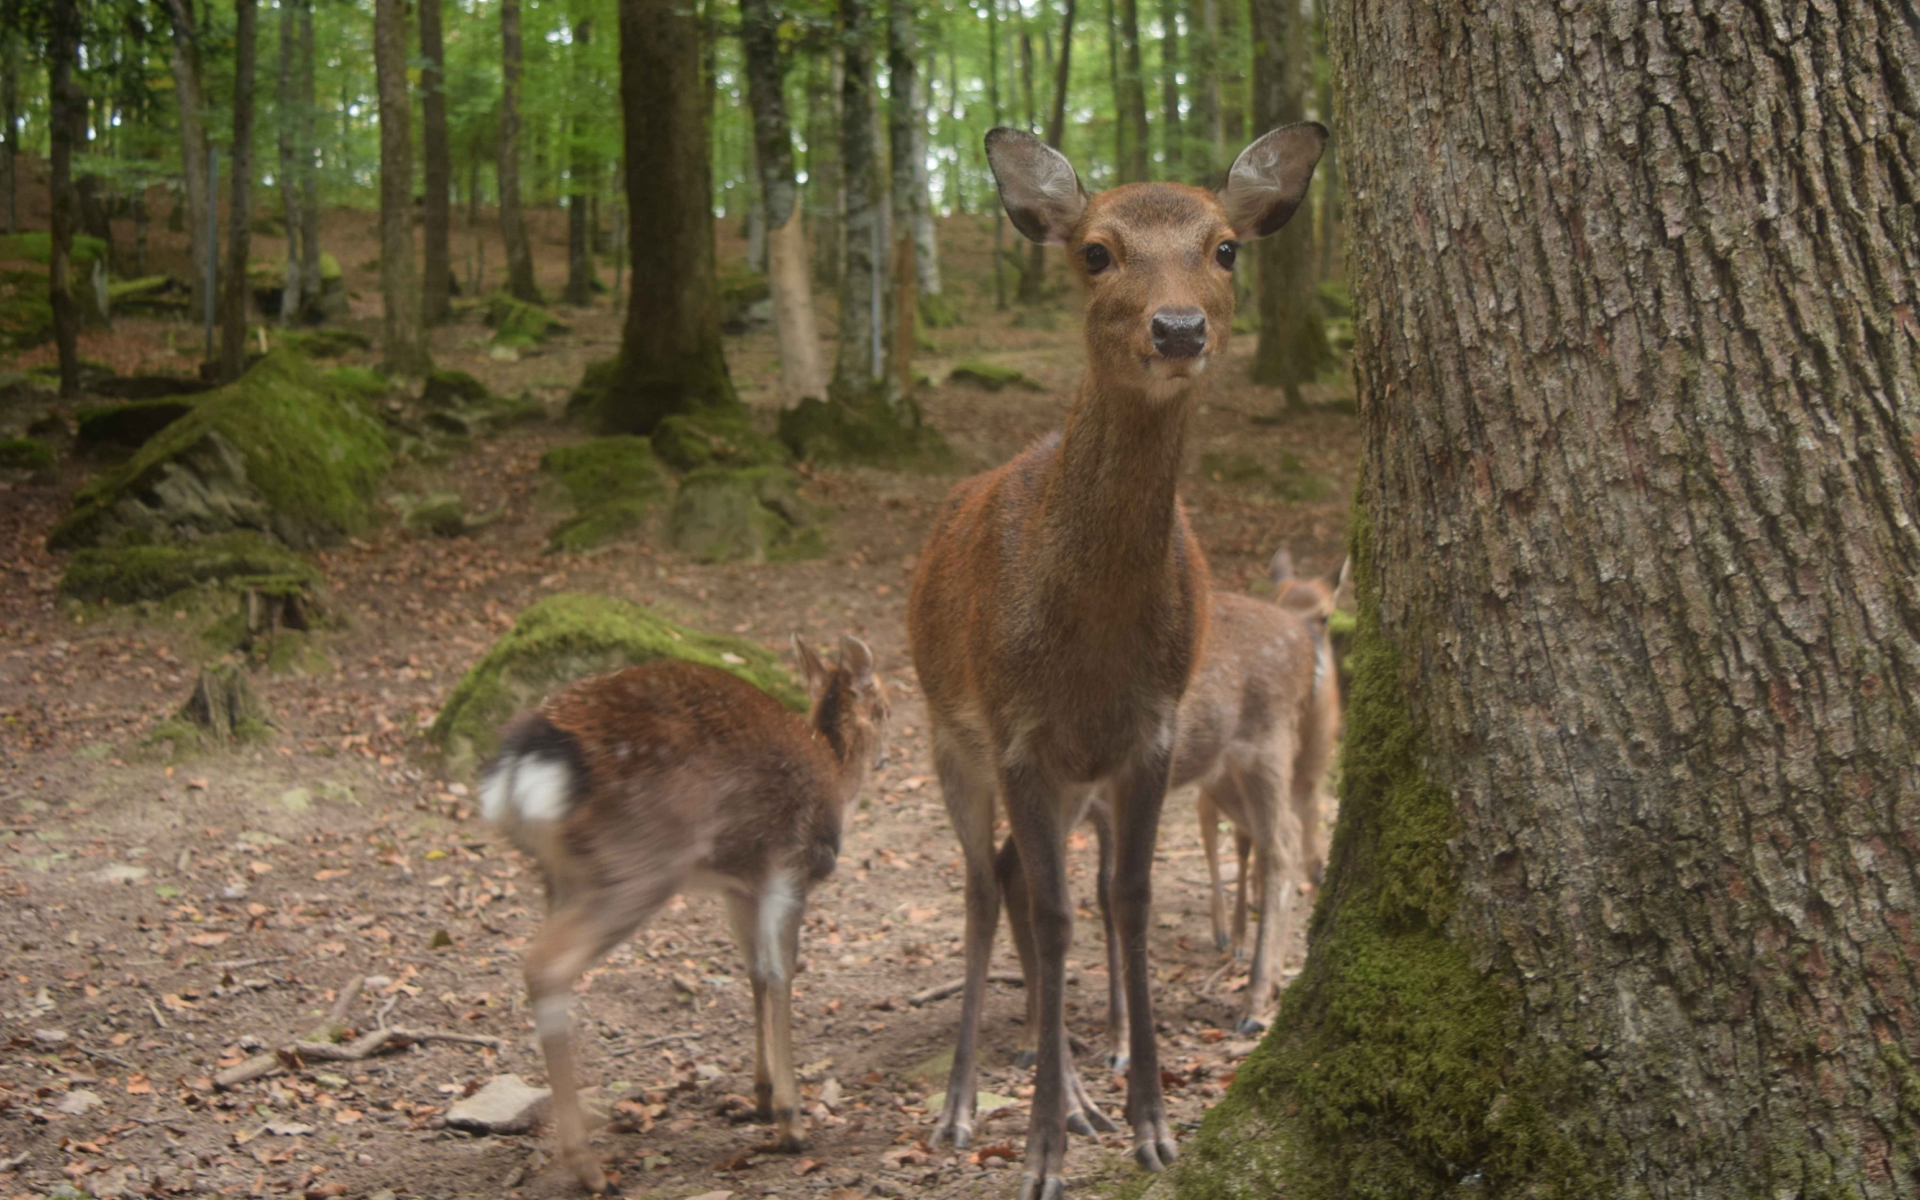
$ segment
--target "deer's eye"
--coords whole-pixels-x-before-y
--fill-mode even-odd
[[[1112,265],[1112,255],[1105,246],[1096,243],[1085,246],[1081,252],[1088,274],[1099,274]]]
[[[1239,245],[1236,241],[1227,240],[1219,244],[1215,251],[1216,262],[1224,269],[1233,270]]]

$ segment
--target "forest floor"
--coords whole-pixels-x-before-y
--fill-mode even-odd
[[[195,613],[80,608],[56,595],[64,560],[42,542],[91,469],[70,459],[52,480],[0,486],[0,947],[0,1195],[44,1195],[65,1182],[93,1194],[571,1196],[544,1134],[474,1138],[443,1127],[446,1106],[498,1073],[545,1080],[526,1011],[518,955],[539,918],[539,881],[473,813],[472,780],[446,777],[422,734],[454,683],[527,604],[557,590],[603,591],[785,651],[790,629],[823,643],[846,631],[869,640],[895,696],[891,761],[852,815],[838,872],[812,895],[794,1021],[813,1133],[804,1157],[757,1153],[765,1131],[720,1116],[728,1096],[751,1092],[753,1029],[749,987],[714,899],[686,897],[590,974],[575,1010],[584,1079],[638,1099],[594,1140],[626,1195],[1003,1197],[1016,1191],[1030,1074],[1012,1066],[1025,1005],[1018,988],[994,984],[986,1010],[982,1087],[1014,1102],[980,1124],[973,1152],[928,1152],[929,1095],[943,1088],[959,1000],[911,1004],[914,993],[960,976],[961,862],[931,775],[923,711],[908,658],[903,612],[912,561],[941,497],[959,476],[821,469],[807,487],[835,511],[832,556],[808,563],[701,565],[640,539],[574,557],[544,554],[545,532],[565,511],[537,464],[546,447],[587,435],[555,419],[481,442],[442,468],[404,467],[386,485],[391,492],[449,490],[500,519],[465,539],[413,539],[393,521],[317,557],[349,627],[329,634],[330,673],[254,679],[279,728],[268,746],[166,766],[142,738],[182,703],[203,657]],[[1183,491],[1221,589],[1246,589],[1282,543],[1313,573],[1339,565],[1359,434],[1350,403],[1316,387],[1310,412],[1272,421],[1278,394],[1245,383],[1254,338],[1244,334],[1192,419]],[[947,223],[947,276],[966,316],[918,366],[936,379],[969,358],[1020,368],[1044,391],[928,387],[920,399],[969,472],[1000,462],[1061,420],[1081,363],[1073,299],[1036,321],[992,309],[988,223],[976,216]],[[1170,1115],[1184,1135],[1219,1096],[1252,1043],[1231,1034],[1244,973],[1212,949],[1204,865],[1189,795],[1170,797],[1157,863],[1152,953]],[[285,1046],[361,976],[373,978],[350,1021],[498,1036],[502,1049],[436,1041],[354,1063],[320,1064],[219,1093],[210,1078],[259,1046]],[[493,361],[476,317],[434,332],[436,360],[559,411],[586,363],[615,352],[619,321],[606,300],[590,310],[557,309],[574,333],[512,363]],[[1125,1090],[1101,1070],[1106,974],[1093,902],[1093,851],[1083,832],[1072,839],[1078,937],[1069,966],[1070,1027],[1088,1048],[1078,1061],[1096,1099],[1118,1118]],[[155,318],[88,335],[82,352],[124,370],[191,370],[198,331]],[[328,236],[359,296],[352,322],[378,337],[370,216],[332,213]],[[771,428],[777,367],[770,330],[728,339],[730,367],[757,419]],[[1076,1141],[1067,1163],[1080,1195],[1102,1195],[1133,1172],[1124,1134]],[[559,215],[541,213],[538,247],[560,278]],[[1234,482],[1237,456],[1262,466],[1263,480]],[[723,229],[722,255],[740,256],[744,243]],[[1018,970],[1004,938],[994,969]]]

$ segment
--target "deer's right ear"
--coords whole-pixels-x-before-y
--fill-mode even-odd
[[[1289,549],[1283,546],[1277,550],[1270,561],[1269,572],[1269,580],[1276,585],[1294,577],[1294,568]]]
[[[827,669],[816,654],[806,643],[798,631],[794,631],[791,636],[796,655],[801,665],[810,697],[817,698],[828,677]]]
[[[1263,238],[1283,228],[1305,198],[1314,170],[1330,135],[1324,126],[1314,122],[1302,122],[1272,130],[1248,146],[1235,160],[1219,196],[1235,234],[1242,239]]]
[[[1029,132],[998,126],[986,133],[985,149],[1005,209],[1017,230],[1032,241],[1045,244],[1063,244],[1090,201],[1068,159]]]

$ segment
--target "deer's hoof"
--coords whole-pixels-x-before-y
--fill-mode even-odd
[[[937,1150],[947,1145],[956,1150],[965,1150],[971,1145],[972,1133],[970,1126],[957,1120],[943,1120],[936,1125],[928,1140],[930,1147]]]
[[[1244,1036],[1251,1036],[1263,1033],[1267,1027],[1265,1022],[1251,1016],[1243,1016],[1239,1021],[1236,1027],[1236,1032]]]
[[[568,1167],[584,1190],[596,1194],[603,1194],[609,1190],[607,1178],[594,1157],[585,1153],[576,1155],[567,1155]]]
[[[1031,1050],[1021,1050],[1015,1057],[1015,1065],[1022,1069],[1031,1069],[1037,1061],[1037,1051]]]
[[[1126,1052],[1117,1052],[1107,1056],[1105,1062],[1110,1072],[1117,1075],[1125,1072],[1130,1062],[1130,1054]]]
[[[1214,938],[1217,950],[1223,953],[1228,952],[1231,948],[1231,936],[1224,932],[1216,932]]]
[[[1023,1177],[1018,1200],[1060,1200],[1065,1195],[1066,1187],[1064,1176],[1052,1175],[1042,1178],[1029,1175]]]

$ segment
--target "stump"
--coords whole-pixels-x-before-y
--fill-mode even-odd
[[[269,713],[243,671],[233,664],[220,663],[202,669],[192,693],[177,715],[178,719],[192,725],[206,736],[223,743],[249,740],[260,736],[271,724]]]

